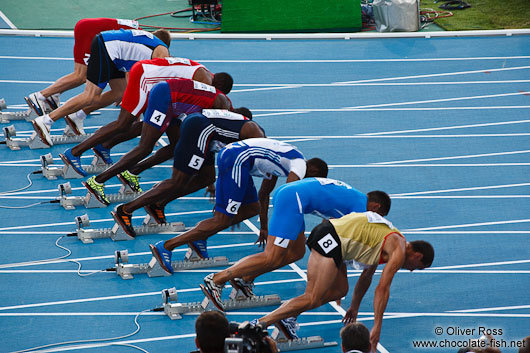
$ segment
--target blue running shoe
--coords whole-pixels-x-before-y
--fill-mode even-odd
[[[164,241],[159,241],[154,245],[150,244],[149,246],[153,255],[158,262],[165,271],[170,274],[174,272],[171,264],[172,252],[168,250],[164,247]]]
[[[209,258],[207,248],[207,240],[199,240],[189,243],[188,242],[188,246],[197,253],[197,255],[203,259]]]
[[[113,164],[113,161],[110,155],[110,149],[104,148],[100,143],[92,148],[93,152],[101,159],[105,162],[104,163],[109,165]]]
[[[82,166],[80,157],[74,156],[72,153],[72,148],[68,148],[70,149],[65,150],[60,156],[64,163],[70,166],[80,175],[84,177],[88,175],[86,171],[85,172]]]

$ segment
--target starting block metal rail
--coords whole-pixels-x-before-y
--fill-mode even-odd
[[[3,128],[7,146],[12,150],[19,150],[23,147],[28,147],[31,149],[41,149],[48,148],[50,147],[39,139],[34,131],[30,137],[20,138],[15,138],[16,134],[16,130],[13,124],[9,126]],[[53,145],[68,144],[77,144],[83,141],[89,137],[94,134],[86,134],[84,135],[69,136],[65,135],[52,135],[51,138]]]
[[[277,346],[278,350],[282,352],[287,351],[291,351],[321,348],[332,346],[336,346],[339,344],[335,341],[331,342],[325,342],[323,338],[319,336],[312,336],[308,337],[303,337],[298,339],[292,340],[288,340],[282,341],[284,340],[277,341]]]
[[[72,189],[70,183],[59,184],[59,191],[60,195],[58,199],[62,207],[68,210],[74,209],[78,206],[83,206],[86,208],[104,208],[108,206],[102,203],[89,192],[87,192],[86,196],[66,196],[72,193]],[[128,186],[122,185],[118,193],[114,194],[106,194],[107,197],[111,203],[126,203],[138,197],[144,193],[142,192],[135,192]]]
[[[153,256],[149,263],[137,264],[128,264],[128,250],[115,251],[115,269],[118,275],[123,279],[133,279],[135,274],[146,274],[150,277],[155,277],[172,276],[164,270]],[[187,252],[184,259],[175,261],[172,262],[172,267],[175,272],[192,269],[206,268],[223,266],[227,266],[229,262],[228,258],[224,256],[202,259],[190,248]]]
[[[15,120],[22,120],[31,121],[37,115],[33,113],[33,110],[28,107],[28,109],[24,111],[16,112],[6,112],[1,110],[7,109],[7,106],[5,101],[2,97],[0,100],[0,123],[8,123]]]
[[[301,337],[297,339],[287,339],[285,335],[275,326],[271,334],[271,338],[276,341],[278,350],[282,352],[287,351],[292,351],[310,349],[321,348],[338,345],[338,343],[334,341],[332,342],[325,342],[323,338],[319,336]]]
[[[75,219],[78,229],[76,232],[68,234],[71,236],[77,236],[79,240],[86,244],[93,243],[94,239],[110,238],[114,241],[133,240],[116,222],[112,228],[92,229],[85,229],[82,227],[90,225],[88,215],[77,216]],[[185,229],[185,225],[181,222],[174,222],[163,224],[157,224],[148,214],[143,222],[143,225],[133,227],[137,235],[166,233],[164,234],[174,234],[182,231]]]
[[[76,179],[83,178],[83,176],[77,173],[70,165],[65,163],[63,167],[51,167],[50,165],[54,164],[53,158],[50,152],[48,154],[40,156],[41,164],[41,168],[43,176],[50,180],[55,180],[59,177],[66,179]],[[109,167],[99,156],[95,155],[90,165],[82,165],[83,169],[89,174],[98,174],[102,172]]]
[[[163,308],[165,313],[173,320],[182,318],[182,314],[193,312],[200,312],[212,310],[216,310],[214,306],[206,296],[202,302],[177,303],[177,290],[173,288],[162,290]],[[273,305],[277,305],[281,303],[281,299],[277,294],[261,296],[256,296],[249,298],[233,287],[229,300],[224,300],[223,303],[225,310],[234,310],[248,308],[261,307]]]

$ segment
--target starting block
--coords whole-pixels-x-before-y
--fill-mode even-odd
[[[83,178],[83,176],[77,173],[70,165],[66,164],[62,167],[51,167],[50,165],[54,164],[53,158],[50,152],[48,154],[40,156],[41,164],[41,168],[43,176],[50,180],[55,180],[59,177],[66,179],[76,179]],[[89,174],[98,174],[102,172],[109,167],[99,156],[95,155],[90,165],[82,165],[83,169]]]
[[[33,120],[36,115],[33,111],[33,110],[28,107],[28,109],[24,111],[16,112],[6,112],[1,110],[7,109],[7,106],[5,101],[2,97],[0,100],[0,123],[9,123],[10,121],[17,120],[24,120],[29,121]]]
[[[162,290],[163,308],[165,313],[173,320],[182,318],[182,314],[193,312],[200,312],[214,310],[218,310],[212,302],[206,296],[202,302],[177,303],[177,290],[173,288]],[[281,299],[277,294],[261,296],[256,296],[248,298],[241,293],[237,289],[233,288],[229,300],[224,300],[223,303],[225,310],[234,310],[248,308],[261,307],[273,305],[278,305],[281,303]]]
[[[283,333],[275,326],[271,334],[271,338],[275,340],[277,344],[277,347],[280,352],[289,351],[303,350],[310,349],[321,348],[333,346],[337,346],[339,344],[335,341],[331,342],[325,342],[323,338],[319,336],[302,337],[297,339],[287,339]]]
[[[78,228],[77,232],[67,234],[70,236],[77,236],[79,240],[86,244],[91,243],[96,239],[110,238],[114,241],[131,240],[135,239],[124,232],[124,231],[116,222],[112,228],[92,229],[84,229],[83,227],[91,225],[87,214],[76,217],[75,221]],[[186,226],[181,222],[174,222],[163,224],[157,224],[148,214],[144,220],[142,226],[137,226],[133,227],[137,235],[152,234],[175,234],[184,230]]]
[[[69,182],[58,185],[60,195],[58,199],[62,207],[68,210],[74,209],[78,206],[83,206],[86,208],[104,208],[108,206],[102,203],[89,192],[87,191],[86,196],[66,196],[72,193],[71,184]],[[114,194],[106,194],[107,197],[111,203],[126,203],[138,197],[144,193],[142,192],[135,192],[128,186],[122,185],[118,193]],[[75,174],[75,171],[71,172]]]
[[[134,274],[142,274],[146,273],[149,277],[153,277],[172,276],[164,270],[153,256],[149,263],[137,264],[128,264],[128,250],[123,250],[121,251],[116,251],[114,256],[115,262],[115,269],[118,275],[123,279],[132,279]],[[175,272],[192,269],[207,268],[212,267],[227,266],[229,262],[228,258],[224,256],[202,259],[190,248],[189,248],[183,260],[172,261],[172,267]]]
[[[30,137],[20,138],[15,138],[16,134],[16,130],[13,124],[9,126],[3,128],[7,146],[12,150],[20,150],[20,148],[26,146],[32,149],[40,149],[49,148],[49,146],[47,145],[38,138],[36,132],[33,132]],[[51,139],[54,145],[65,144],[77,144],[83,141],[89,137],[94,134],[86,134],[84,135],[69,136],[65,135],[52,135]]]

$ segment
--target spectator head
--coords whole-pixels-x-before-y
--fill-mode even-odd
[[[370,333],[368,329],[362,323],[358,322],[348,324],[341,329],[340,333],[342,344],[341,343],[343,352],[355,352],[366,353],[370,351]]]
[[[229,328],[229,324],[224,314],[218,311],[208,311],[201,314],[197,319],[195,323],[196,339],[196,346],[199,348],[201,353],[224,353],[224,339],[230,335]]]

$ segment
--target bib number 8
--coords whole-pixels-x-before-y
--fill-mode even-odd
[[[328,233],[328,234],[321,239],[317,242],[320,246],[323,251],[327,254],[338,246],[338,244],[332,236],[332,235]]]

